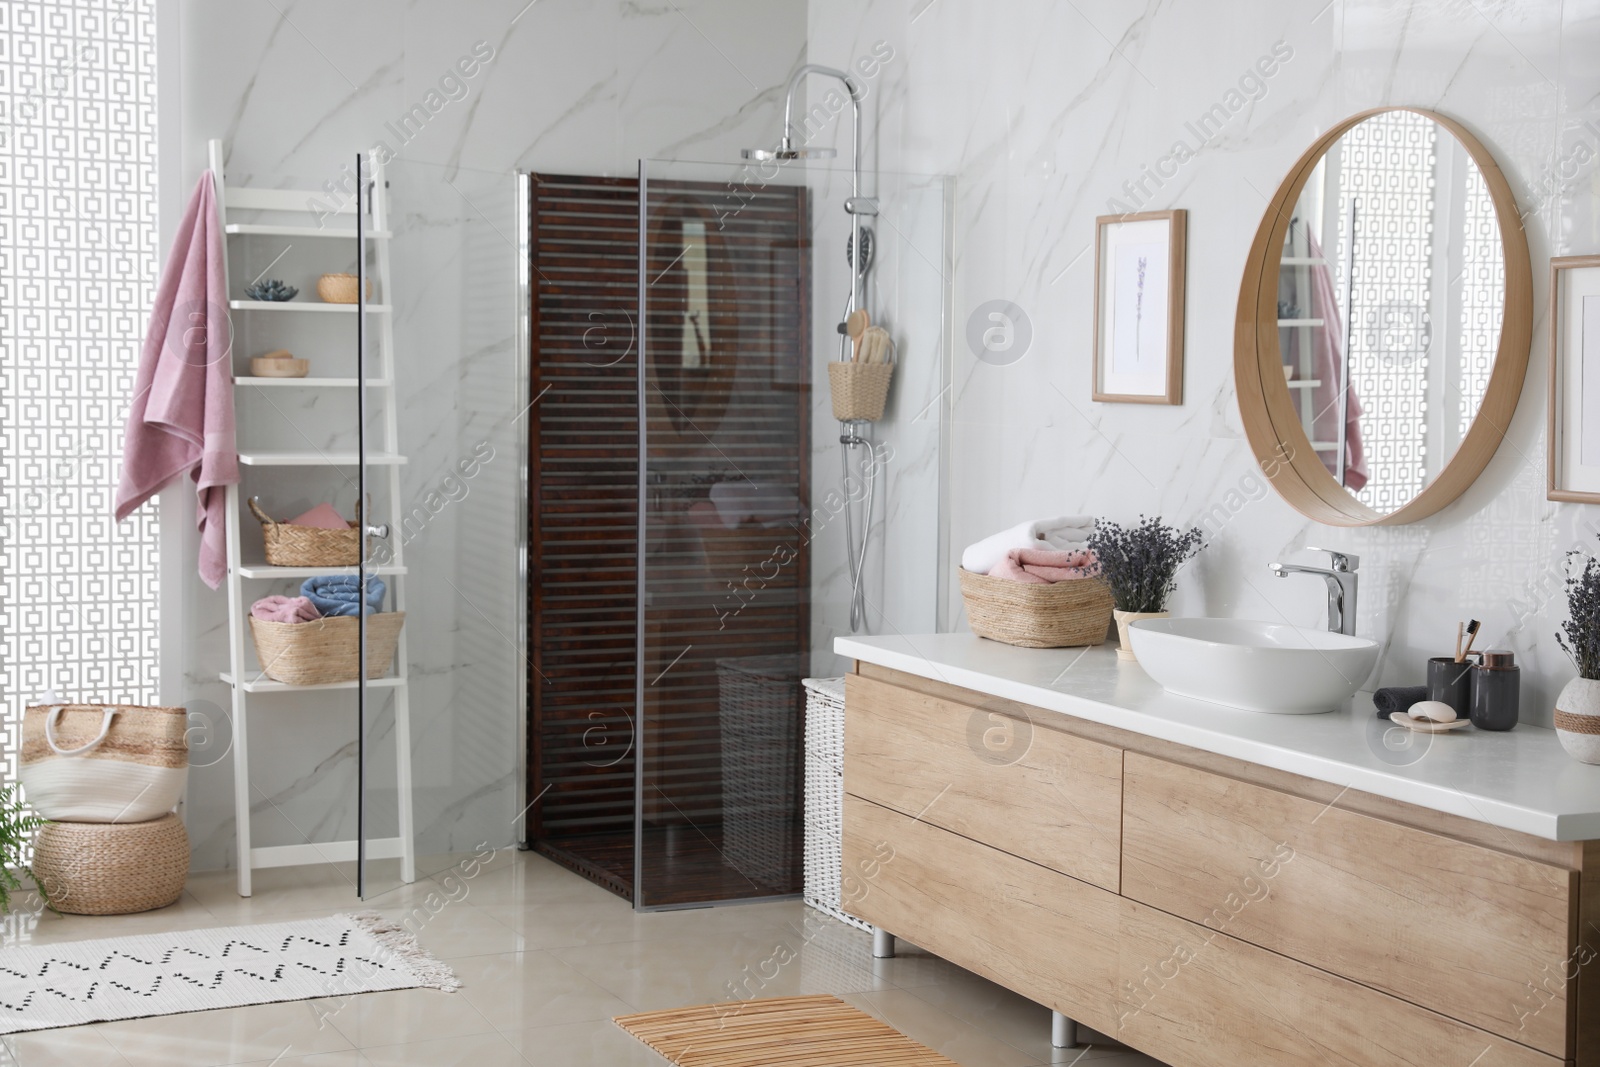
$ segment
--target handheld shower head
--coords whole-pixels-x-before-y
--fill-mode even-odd
[[[860,256],[856,254],[854,234],[847,238],[846,256],[848,261],[855,269],[858,275],[865,276],[872,266],[874,247],[873,242],[874,236],[871,227],[862,226],[860,230]]]

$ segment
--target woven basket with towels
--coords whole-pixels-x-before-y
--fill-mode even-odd
[[[249,509],[261,523],[266,562],[274,566],[305,567],[355,566],[359,563],[361,549],[359,511],[357,521],[348,521],[345,529],[330,529],[279,522],[266,513],[255,496],[248,499]]]
[[[1112,620],[1113,601],[1108,585],[1095,577],[1041,584],[1026,584],[960,569],[960,586],[971,630],[979,636],[1022,647],[1042,648],[1098,645],[1106,641]]]

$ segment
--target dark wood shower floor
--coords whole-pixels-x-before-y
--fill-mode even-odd
[[[643,833],[646,853],[643,874],[646,884],[645,904],[652,907],[705,903],[709,901],[798,894],[802,885],[801,860],[796,855],[789,875],[776,887],[756,883],[729,864],[721,851],[720,831],[710,830],[711,837],[689,826],[648,829]],[[536,841],[535,850],[629,901],[634,902],[634,842],[632,832],[572,835]]]

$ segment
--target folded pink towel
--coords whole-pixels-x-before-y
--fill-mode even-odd
[[[251,616],[264,621],[292,623],[312,621],[322,617],[306,596],[293,596],[271,595],[258,600],[252,605]]]
[[[989,572],[989,576],[1031,584],[1044,584],[1095,576],[1098,572],[1098,563],[1093,553],[1085,549],[1073,550],[1024,549],[1010,549],[1004,558]]]
[[[289,520],[290,525],[333,530],[347,530],[349,527],[347,522],[331,504],[326,502],[317,505],[303,514]]]

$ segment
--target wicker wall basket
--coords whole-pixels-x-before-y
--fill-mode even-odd
[[[355,616],[333,617],[306,622],[285,623],[260,620],[252,616],[248,621],[262,671],[268,678],[291,685],[319,685],[357,680],[359,671],[359,621]],[[390,671],[396,646],[405,618],[405,612],[383,612],[368,615],[368,680],[385,677]]]
[[[1085,578],[1046,584],[1030,584],[977,574],[961,568],[958,576],[971,630],[977,635],[1017,646],[1040,648],[1098,645],[1106,641],[1112,618],[1113,602],[1109,588],[1099,579]]]
[[[870,364],[840,361],[828,363],[828,370],[834,418],[842,421],[857,420],[876,421],[882,417],[893,372],[893,364],[887,363]]]
[[[358,303],[359,288],[357,275],[349,273],[328,273],[320,276],[317,283],[317,291],[321,300],[328,303],[349,304]],[[372,284],[369,278],[367,284],[367,296],[370,301],[372,294]]]
[[[156,820],[134,823],[89,823],[49,822],[40,829],[35,843],[32,870],[54,908],[63,913],[86,915],[113,915],[146,911],[176,903],[183,892],[190,860],[190,845],[184,826],[175,814],[168,814]]]
[[[358,522],[349,522],[347,530],[338,530],[294,525],[274,520],[262,508],[255,497],[248,499],[249,508],[262,525],[266,561],[269,565],[296,567],[319,567],[356,566],[360,560],[361,545]]]

